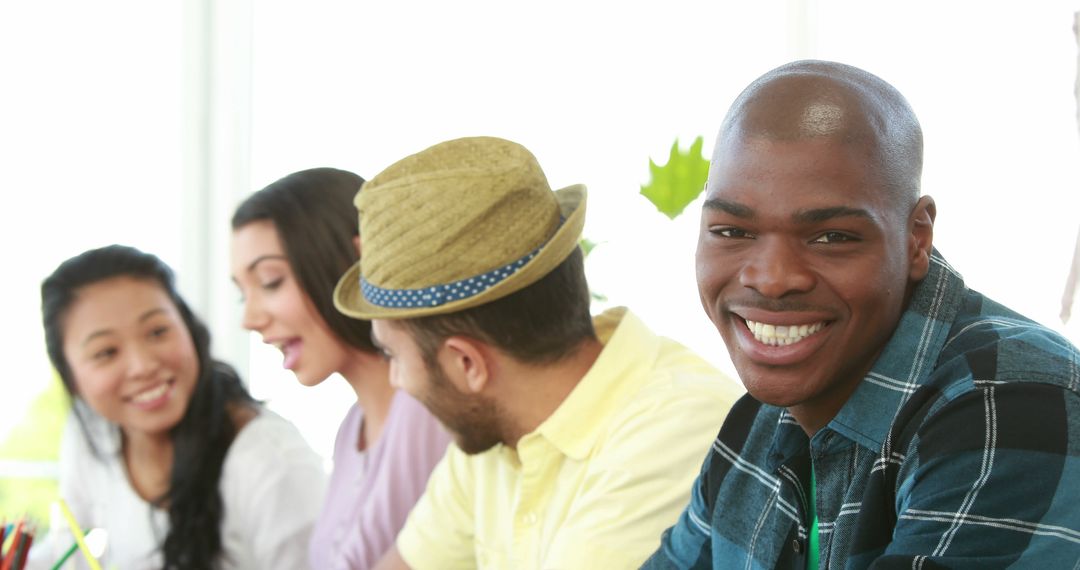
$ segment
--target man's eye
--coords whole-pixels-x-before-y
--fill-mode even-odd
[[[820,243],[827,244],[858,241],[856,237],[840,232],[826,232],[810,242],[812,243]]]
[[[727,238],[738,239],[752,238],[753,236],[748,232],[739,228],[720,226],[715,226],[708,229],[712,234]]]

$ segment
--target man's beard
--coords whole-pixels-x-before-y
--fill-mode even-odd
[[[426,366],[428,377],[428,389],[419,399],[440,422],[451,432],[458,447],[467,454],[477,454],[488,450],[502,442],[501,432],[499,428],[498,415],[494,402],[487,398],[477,395],[465,395],[458,391],[438,364],[434,366]]]

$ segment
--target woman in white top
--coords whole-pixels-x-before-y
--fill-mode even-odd
[[[111,246],[86,252],[61,264],[42,284],[43,317],[49,356],[74,402],[73,415],[61,449],[61,492],[82,527],[104,527],[110,539],[103,565],[126,569],[305,568],[307,543],[326,486],[321,461],[289,423],[258,405],[247,393],[234,369],[211,359],[209,333],[177,293],[171,270],[156,257],[128,247]]]

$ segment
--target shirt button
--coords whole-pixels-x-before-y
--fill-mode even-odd
[[[792,547],[795,553],[797,554],[801,553],[802,549],[802,545],[800,540],[796,539],[792,539]]]
[[[534,525],[537,521],[537,516],[534,512],[530,512],[525,515],[524,520],[525,524],[530,525]]]

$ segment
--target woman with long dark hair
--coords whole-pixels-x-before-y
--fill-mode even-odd
[[[104,565],[126,569],[293,569],[306,567],[306,545],[326,487],[321,461],[291,424],[252,400],[233,368],[211,358],[209,332],[178,294],[171,269],[154,256],[129,247],[114,245],[86,252],[62,263],[42,284],[42,309],[48,354],[73,402],[74,420],[68,422],[61,451],[60,492],[83,527],[104,527],[110,537]]]
[[[313,568],[371,568],[392,545],[410,510],[425,488],[428,476],[447,448],[449,435],[423,405],[390,385],[388,364],[371,341],[370,322],[346,317],[333,307],[332,294],[337,281],[358,258],[358,215],[352,200],[364,180],[351,172],[329,168],[318,168],[292,173],[248,197],[236,210],[232,222],[232,276],[244,298],[244,327],[262,335],[264,341],[278,347],[283,355],[282,365],[293,372],[301,384],[313,387],[337,372],[354,390],[357,400],[340,425],[334,449],[334,466],[326,499],[312,538],[309,557]]]

